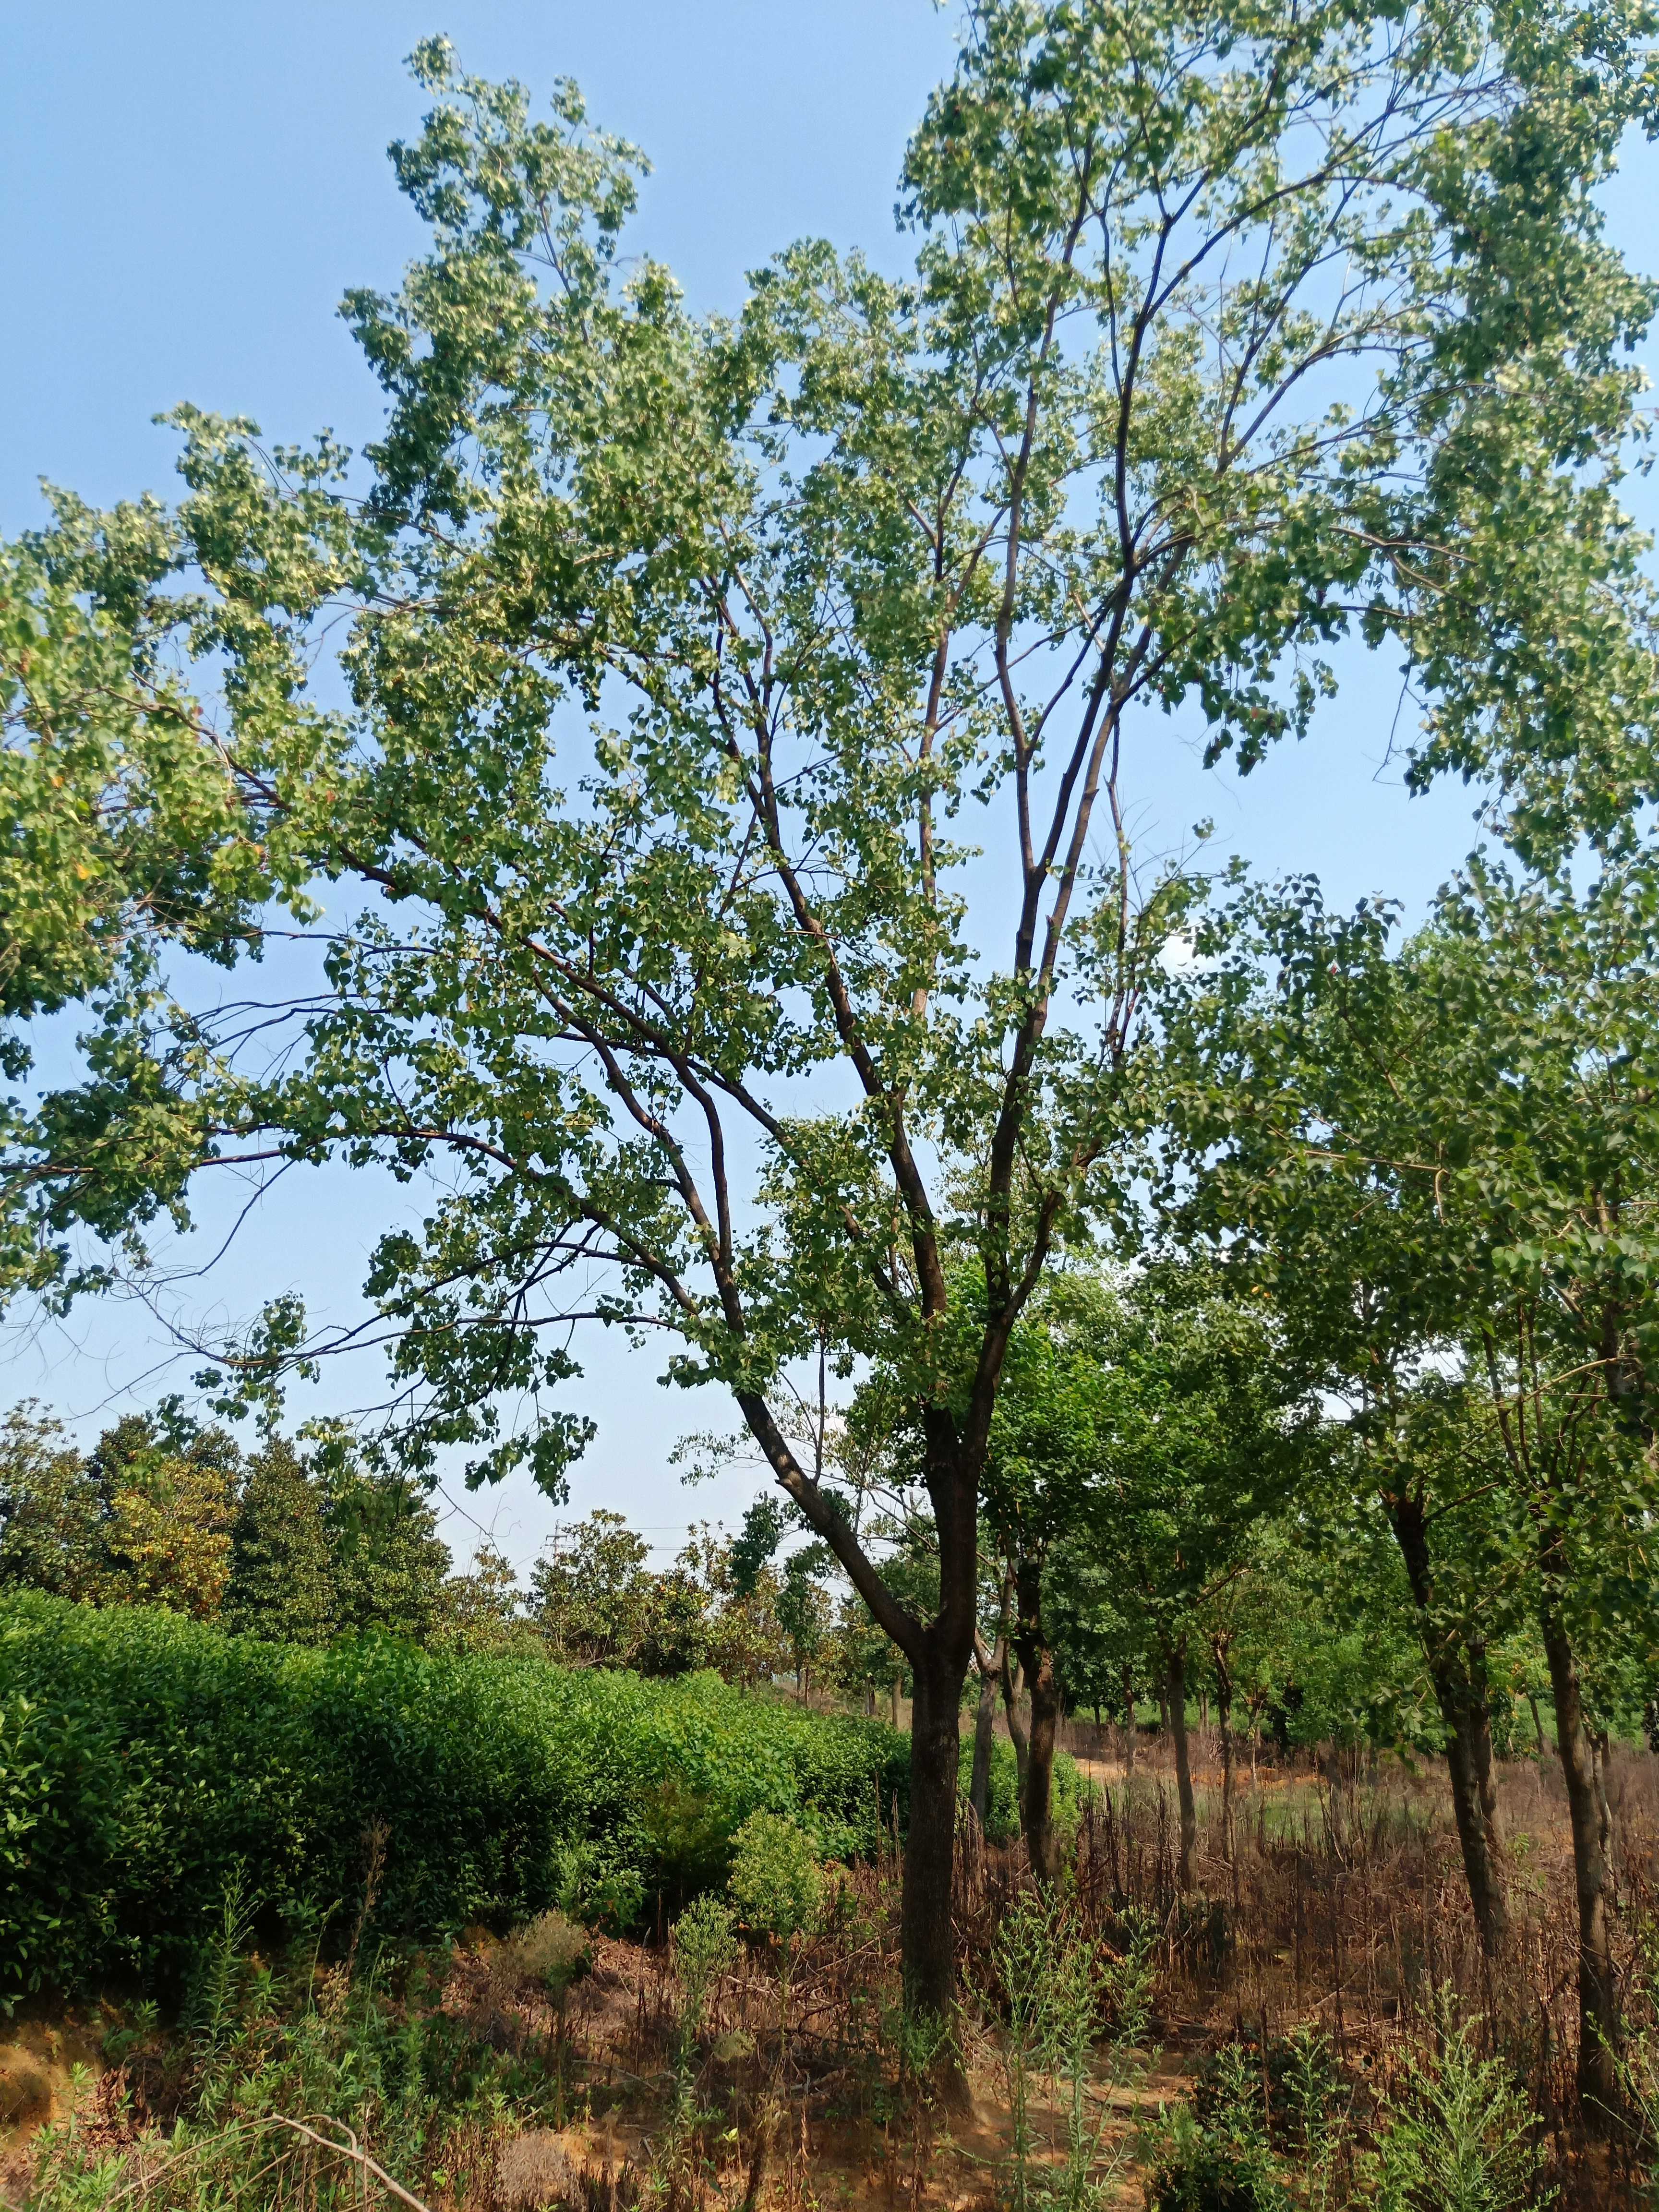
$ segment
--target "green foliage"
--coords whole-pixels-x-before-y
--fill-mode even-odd
[[[221,1614],[226,1627],[283,1642],[313,1645],[327,1640],[334,1627],[335,1601],[324,1499],[290,1443],[273,1437],[250,1460],[232,1523],[229,1572]]]
[[[733,1836],[728,1889],[738,1912],[750,1929],[787,1944],[816,1927],[824,1901],[824,1876],[812,1838],[794,1820],[762,1809],[750,1815]]]
[[[694,1540],[673,1566],[660,1573],[648,1568],[649,1547],[622,1516],[601,1508],[559,1535],[538,1560],[532,1572],[531,1615],[552,1654],[568,1663],[627,1668],[652,1675],[674,1676],[736,1656],[727,1632],[738,1625],[721,1621],[722,1548],[710,1539],[700,1551]],[[740,1663],[733,1672],[751,1672]]]
[[[693,1900],[674,1923],[672,1932],[674,1963],[681,1990],[683,2027],[692,2038],[699,2032],[714,1983],[737,1960],[739,1951],[732,1911],[720,1898],[708,1893]]]
[[[1039,2205],[1058,2212],[1087,2212],[1110,2201],[1127,2155],[1121,2144],[1114,2155],[1104,2156],[1109,2106],[1096,2105],[1096,2048],[1103,2029],[1109,2032],[1110,2078],[1122,2081],[1132,2046],[1142,2040],[1147,2024],[1158,1931],[1150,1917],[1125,1923],[1121,1954],[1115,1956],[1085,1935],[1071,1907],[1029,1891],[1016,1899],[1000,1922],[988,1965],[992,2022],[1008,2091],[1011,2122],[1008,2203],[1018,2212]],[[1065,2158],[1058,2169],[1036,2163],[1030,2106],[1035,2075],[1056,2078],[1062,2086],[1066,2134]]]
[[[482,1920],[521,1922],[549,1908],[626,1919],[651,1890],[690,1891],[723,1878],[738,1830],[757,1811],[791,1820],[811,1856],[848,1857],[872,1850],[907,1786],[905,1741],[874,1724],[828,1718],[732,1691],[708,1674],[669,1684],[525,1661],[425,1651],[377,1638],[307,1650],[234,1636],[151,1607],[94,1610],[26,1592],[0,1600],[0,1794],[9,1816],[0,1846],[0,1948],[13,1992],[47,1983],[85,1986],[118,1972],[179,1975],[191,1958],[233,1866],[246,1866],[264,1918],[277,1927],[346,1926],[365,1894],[367,1837],[384,1837],[373,1924],[388,1933],[426,1934]],[[659,1817],[670,1792],[689,1815],[677,1823]]]
[[[421,1641],[428,1637],[444,1613],[444,1584],[451,1566],[449,1552],[436,1533],[436,1516],[424,1492],[414,1482],[363,1465],[340,1438],[328,1440],[319,1455],[318,1480],[323,1492],[332,1586],[332,1619],[337,1630],[362,1633],[380,1632]]]
[[[1155,2142],[1147,2194],[1151,2212],[1291,2212],[1292,2201],[1260,2117],[1260,2100],[1247,2076],[1248,2055],[1237,2046],[1230,2046],[1224,2096],[1207,2119],[1200,2120],[1190,2106],[1180,2107],[1168,2118]]]
[[[463,1634],[479,1596],[465,1579],[447,1589],[449,1555],[424,1492],[398,1474],[366,1464],[345,1433],[326,1430],[307,1457],[274,1434],[246,1461],[223,1430],[202,1426],[169,1400],[151,1413],[125,1417],[83,1460],[55,1423],[28,1407],[15,1408],[0,1429],[0,1583],[103,1605],[159,1604],[275,1640],[318,1644],[338,1631],[381,1630],[424,1641],[442,1622]]]
[[[170,1399],[152,1414],[128,1415],[104,1434],[84,1462],[54,1423],[27,1407],[15,1409],[0,1431],[0,1581],[99,1603],[155,1603],[210,1619],[218,1613],[223,1598],[232,1550],[231,1522],[242,1455],[223,1431],[199,1426]]]
[[[101,1528],[106,1503],[82,1459],[58,1422],[29,1404],[12,1409],[0,1431],[0,1584],[38,1589],[59,1595],[80,1600],[92,1595],[102,1556]]]
[[[1149,2204],[1158,2212],[1334,2212],[1340,2207],[1370,2212],[1533,2212],[1554,2202],[1556,2191],[1543,2181],[1546,2156],[1540,2121],[1504,2063],[1480,2057],[1471,2029],[1457,2023],[1449,1992],[1437,2004],[1434,2050],[1407,2049],[1401,2070],[1381,2095],[1364,2127],[1324,2035],[1307,2027],[1264,2051],[1247,2041],[1231,2042],[1206,2061],[1192,2104],[1164,2117],[1150,2139]]]
[[[1146,992],[1194,894],[1175,873],[1134,882],[1116,775],[1133,732],[1184,707],[1245,766],[1310,725],[1344,640],[1407,660],[1425,718],[1410,772],[1484,778],[1504,833],[1534,854],[1624,839],[1655,787],[1638,545],[1618,501],[1652,296],[1605,238],[1597,190],[1655,99],[1647,0],[1506,9],[1339,0],[1281,13],[1164,0],[1128,15],[1036,0],[971,0],[958,65],[919,122],[902,171],[915,264],[902,279],[812,242],[779,253],[733,319],[696,319],[665,270],[626,247],[641,161],[562,84],[543,118],[521,87],[471,77],[441,39],[415,57],[431,111],[393,167],[429,240],[396,293],[354,289],[345,314],[387,403],[384,430],[356,463],[329,441],[267,449],[252,423],[180,409],[182,500],[97,514],[60,499],[51,526],[7,552],[0,602],[9,1012],[97,1000],[78,1081],[6,1112],[3,1279],[70,1294],[74,1230],[115,1251],[241,1142],[443,1182],[420,1227],[389,1231],[368,1267],[416,1458],[461,1446],[478,1481],[523,1463],[555,1494],[590,1426],[568,1404],[568,1270],[603,1281],[581,1322],[669,1333],[673,1380],[721,1383],[823,1536],[854,1551],[786,1439],[793,1361],[888,1369],[938,1440],[928,1463],[957,1613],[975,1571],[971,1517],[1009,1332],[1051,1260],[1133,1202],[1148,1118]],[[241,1051],[248,1016],[156,979],[179,942],[225,958],[301,911],[313,880],[358,886],[366,911],[335,896],[314,987],[270,1007],[263,1066]],[[307,1352],[301,1318],[279,1305],[234,1390],[258,1397]],[[974,1346],[965,1419],[935,1364],[957,1316]],[[861,1588],[902,1644],[922,1625]]]
[[[717,1896],[707,1893],[694,1900],[672,1924],[672,1958],[680,1991],[673,2043],[673,2057],[679,2105],[684,2108],[690,2102],[692,2058],[706,2019],[710,1997],[720,1975],[736,1960],[740,1950],[732,1909]]]
[[[1453,2022],[1449,2002],[1442,2007],[1440,2047],[1432,2057],[1413,2053],[1391,2094],[1373,2171],[1376,2212],[1519,2212],[1551,2203],[1554,2194],[1540,2185],[1547,2151],[1540,2117],[1504,2063],[1479,2056],[1471,2028]]]

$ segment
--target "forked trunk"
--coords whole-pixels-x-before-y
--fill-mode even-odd
[[[1495,1957],[1507,1939],[1509,1923],[1488,1702],[1480,1678],[1478,1651],[1461,1652],[1433,1617],[1433,1583],[1424,1514],[1419,1501],[1409,1496],[1390,1503],[1389,1516],[1401,1550],[1418,1616],[1420,1641],[1443,1725],[1451,1796],[1469,1897],[1484,1954]]]
[[[1443,1685],[1437,1680],[1436,1687],[1447,1730],[1447,1755],[1454,1809],[1469,1894],[1482,1949],[1489,1958],[1497,1955],[1509,1935],[1509,1914],[1502,1873],[1503,1850],[1492,1756],[1489,1709],[1486,1698],[1472,1683]]]
[[[1166,1711],[1174,1742],[1180,1819],[1180,1848],[1176,1882],[1182,1892],[1192,1888],[1197,1833],[1195,1800],[1191,1772],[1186,1716],[1185,1651],[1178,1646],[1169,1654],[1165,1689]]]
[[[950,2013],[954,1994],[954,1947],[951,1906],[959,1748],[958,1715],[965,1665],[957,1668],[932,1650],[915,1667],[912,1711],[909,1826],[904,1856],[901,1917],[906,2012],[942,2020]]]
[[[1042,1623],[1041,1562],[1024,1561],[1018,1569],[1017,1638],[1021,1668],[1030,1693],[1030,1724],[1022,1793],[1022,1824],[1032,1870],[1040,1884],[1048,1887],[1059,1878],[1060,1850],[1052,1813],[1052,1776],[1060,1702],[1058,1680]]]
[[[1579,2027],[1578,2085],[1587,2122],[1604,2131],[1619,2107],[1618,2010],[1610,1943],[1607,1906],[1608,1875],[1589,1732],[1584,1719],[1578,1670],[1570,1640],[1554,1604],[1546,1602],[1540,1624],[1553,1696],[1558,1746],[1569,1802],[1579,1924],[1578,1966]]]

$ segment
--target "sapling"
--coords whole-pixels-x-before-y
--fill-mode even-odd
[[[678,2103],[684,2111],[690,2100],[692,2057],[707,2018],[710,1996],[718,1980],[737,1956],[738,1948],[732,1910],[718,1899],[706,1894],[694,1900],[675,1922],[672,1932],[672,1959],[680,1990],[673,2047]]]

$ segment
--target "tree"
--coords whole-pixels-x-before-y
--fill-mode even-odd
[[[532,1615],[555,1655],[569,1662],[595,1666],[635,1667],[646,1637],[650,1603],[647,1544],[619,1514],[600,1508],[568,1531],[560,1531],[533,1566],[531,1577]]]
[[[99,1603],[153,1603],[211,1620],[220,1612],[229,1572],[234,1487],[240,1470],[240,1451],[224,1430],[201,1427],[170,1400],[151,1414],[127,1415],[100,1437],[89,1459],[88,1472],[101,1498],[100,1558],[89,1595]]]
[[[33,1402],[13,1408],[0,1428],[0,1584],[40,1589],[70,1599],[85,1600],[92,1596],[102,1560],[104,1501],[82,1457],[58,1421],[38,1412]]]
[[[1482,1683],[1445,1679],[1441,1597],[1429,1586],[1423,1493],[1400,1424],[1449,1402],[1486,1430],[1474,1455],[1478,1492],[1502,1480],[1512,1518],[1497,1548],[1525,1547],[1528,1592],[1547,1664],[1572,1830],[1579,1914],[1580,2089],[1592,2118],[1616,2107],[1618,2011],[1607,1917],[1608,1865],[1586,1688],[1598,1648],[1629,1638],[1650,1649],[1655,1589],[1645,1548],[1656,1505],[1653,1406],[1659,1253],[1652,1197],[1659,1148],[1653,969],[1659,940],[1659,854],[1639,845],[1612,854],[1579,884],[1570,872],[1528,878],[1478,862],[1443,897],[1429,926],[1395,951],[1385,912],[1328,919],[1311,887],[1257,902],[1212,940],[1216,964],[1194,984],[1183,1111],[1191,1156],[1204,1164],[1200,1210],[1226,1238],[1232,1263],[1302,1287],[1334,1360],[1364,1392],[1361,1425],[1384,1440],[1382,1495],[1412,1577],[1456,1779],[1472,1893],[1478,1892],[1481,1743],[1460,1750],[1460,1708]],[[1455,1394],[1431,1381],[1437,1363],[1458,1380]],[[1479,1658],[1465,1630],[1459,1668]]]
[[[383,1632],[424,1644],[444,1617],[444,1589],[451,1565],[449,1551],[437,1534],[435,1514],[422,1488],[404,1478],[363,1464],[347,1436],[337,1431],[325,1436],[318,1457],[317,1479],[323,1491],[336,1626],[345,1632]]]
[[[433,1639],[438,1645],[471,1654],[487,1654],[500,1656],[544,1656],[544,1645],[522,1613],[522,1595],[514,1565],[490,1542],[479,1545],[469,1570],[450,1575],[442,1584]]]
[[[222,1616],[227,1627],[274,1641],[313,1645],[326,1642],[334,1628],[335,1597],[324,1498],[292,1444],[273,1435],[250,1458],[236,1504]]]
[[[317,881],[368,890],[361,920],[331,919],[317,989],[247,1057],[247,1014],[167,995],[181,922],[116,868],[85,1081],[15,1110],[5,1198],[13,1278],[67,1294],[76,1224],[117,1239],[185,1195],[198,1163],[334,1157],[447,1176],[424,1228],[387,1234],[368,1279],[421,1453],[470,1445],[478,1480],[523,1461],[556,1492],[587,1427],[559,1398],[584,1321],[670,1344],[672,1378],[724,1384],[769,1465],[903,1655],[915,1693],[902,1939],[909,2004],[947,2007],[958,1709],[975,1625],[978,1496],[1008,1341],[1048,1265],[1115,1195],[1103,1163],[1123,1133],[1143,992],[1180,901],[1133,878],[1119,782],[1125,744],[1184,702],[1246,763],[1310,720],[1333,639],[1403,643],[1429,718],[1417,765],[1495,775],[1533,836],[1583,787],[1607,811],[1629,799],[1621,708],[1520,785],[1539,730],[1566,726],[1586,662],[1622,666],[1618,587],[1634,563],[1609,486],[1637,374],[1622,355],[1650,304],[1601,238],[1594,191],[1650,95],[1641,0],[1596,10],[1321,5],[1276,19],[1222,0],[1116,13],[1102,0],[969,0],[961,62],[913,139],[902,190],[920,246],[910,283],[806,244],[769,267],[736,322],[693,320],[660,266],[619,258],[637,163],[562,85],[544,125],[519,88],[464,77],[441,40],[416,56],[434,110],[394,164],[434,242],[395,298],[356,291],[345,309],[390,410],[355,476],[332,443],[265,452],[250,426],[183,410],[185,501],[94,518],[67,504],[7,572],[3,680],[36,813],[69,759],[79,822],[165,736],[210,797],[178,810],[228,950]],[[940,1570],[936,1613],[903,1606],[787,1441],[792,1370],[826,1350],[838,1372],[867,1358],[905,1376],[923,1433]],[[934,1360],[956,1254],[971,1255],[976,1352],[961,1412]],[[284,1305],[236,1370],[253,1386],[317,1349]],[[332,712],[308,688],[325,639],[342,635],[351,708]],[[224,679],[216,708],[164,672],[190,655]]]
[[[1186,1714],[1194,1659],[1210,1642],[1206,1610],[1226,1584],[1245,1569],[1252,1527],[1273,1510],[1290,1486],[1304,1443],[1297,1419],[1306,1384],[1284,1364],[1263,1311],[1225,1295],[1225,1285],[1201,1261],[1164,1262],[1146,1267],[1102,1309],[1091,1350],[1099,1376],[1092,1392],[1091,1480],[1072,1500],[1059,1528],[1054,1575],[1066,1589],[1062,1607],[1073,1624],[1095,1607],[1129,1630],[1132,1647],[1148,1656],[1167,1705],[1176,1756],[1181,1827],[1178,1881],[1192,1886],[1197,1830]]]
[[[1046,1887],[1059,1878],[1060,1843],[1052,1816],[1052,1775],[1063,1690],[1047,1611],[1046,1585],[1052,1548],[1088,1513],[1091,1492],[1100,1476],[1103,1443],[1099,1425],[1108,1388],[1103,1370],[1117,1311],[1112,1293],[1097,1279],[1070,1273],[1055,1277],[1024,1315],[1011,1344],[987,1453],[983,1502],[988,1533],[1005,1570],[999,1636],[981,1665],[1000,1673],[1019,1766],[1020,1821],[1035,1875]],[[1021,1729],[1015,1662],[1030,1703],[1029,1730]]]

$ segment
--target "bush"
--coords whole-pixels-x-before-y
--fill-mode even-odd
[[[1204,2070],[1200,2097],[1191,2107],[1178,2108],[1155,2134],[1146,2200],[1152,2212],[1291,2212],[1291,2201],[1269,2142],[1260,2073],[1250,2051],[1240,2044],[1225,2045]]]
[[[751,1929],[787,1942],[816,1927],[823,1905],[824,1878],[809,1837],[796,1821],[759,1810],[747,1818],[733,1839],[733,1860],[727,1887],[745,1924]]]
[[[520,1659],[436,1653],[373,1637],[315,1650],[266,1644],[147,1607],[97,1611],[30,1591],[0,1597],[0,1998],[48,1984],[86,1987],[121,1972],[179,1978],[239,1867],[268,1927],[289,1934],[319,1927],[343,1945],[370,1899],[374,1932],[422,1939],[477,1922],[522,1923],[555,1906],[583,1917],[628,1918],[650,1894],[685,1897],[724,1881],[737,1830],[757,1810],[789,1816],[823,1858],[866,1856],[907,1802],[908,1743],[879,1723],[830,1718],[737,1692],[706,1674],[665,1682]]]
[[[555,1907],[512,1933],[500,1947],[491,1964],[491,1984],[509,2000],[528,1989],[561,2002],[573,1984],[586,1972],[590,1963],[590,1942],[587,1931]]]

